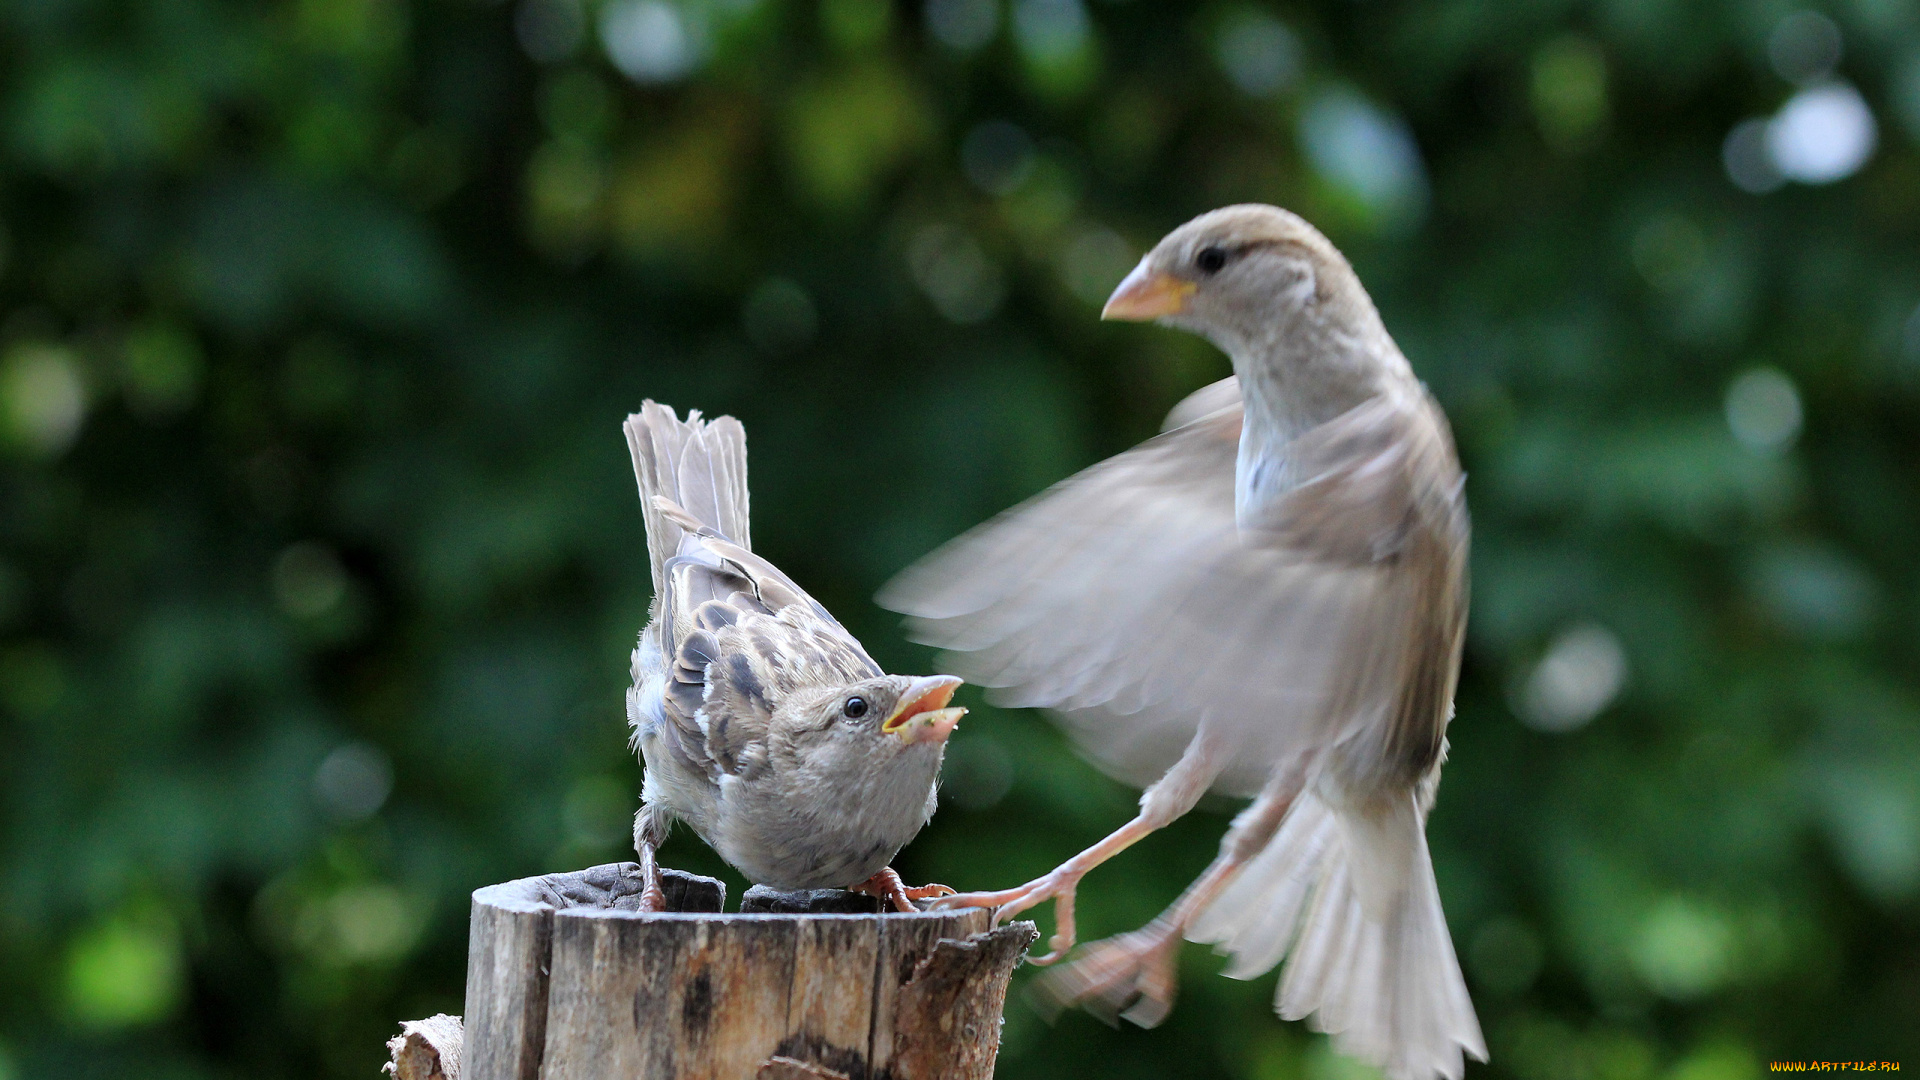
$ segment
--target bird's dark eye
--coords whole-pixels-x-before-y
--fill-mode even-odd
[[[856,719],[864,716],[868,712],[869,704],[863,697],[853,696],[847,699],[843,706],[843,714],[849,718]]]
[[[1195,265],[1203,272],[1209,274],[1216,273],[1224,267],[1228,259],[1226,251],[1219,247],[1209,246],[1201,250],[1195,258]]]

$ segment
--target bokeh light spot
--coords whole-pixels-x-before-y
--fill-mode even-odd
[[[32,456],[51,458],[64,453],[77,437],[86,416],[88,402],[85,382],[77,356],[66,347],[35,343],[15,345],[0,361],[0,436],[9,445]]]
[[[952,322],[963,324],[977,323],[993,316],[1004,299],[1006,287],[1002,272],[973,237],[951,226],[929,224],[915,234],[908,249],[908,264],[915,281],[941,314]]]
[[[1722,163],[1728,177],[1740,189],[1751,194],[1764,194],[1779,189],[1787,181],[1775,165],[1768,144],[1769,118],[1757,117],[1740,122],[1730,131],[1722,145]]]
[[[1801,90],[1783,106],[1767,128],[1767,146],[1774,167],[1786,178],[1808,184],[1832,183],[1852,175],[1873,155],[1877,140],[1877,127],[1872,112],[1857,90],[1844,83],[1830,83]]]
[[[1753,562],[1749,579],[1752,590],[1784,628],[1798,635],[1822,641],[1849,638],[1863,631],[1878,610],[1878,588],[1872,577],[1852,560],[1826,548],[1803,544],[1783,544],[1762,552]]]
[[[1300,76],[1302,65],[1302,51],[1297,37],[1286,25],[1265,12],[1252,8],[1239,8],[1223,20],[1215,44],[1216,59],[1227,76],[1242,92],[1257,98],[1272,97],[1294,85]]]
[[[150,905],[136,905],[76,937],[68,950],[65,972],[65,996],[69,1014],[82,1026],[110,1029],[148,1024],[164,1018],[174,1010],[181,996],[184,967],[178,931],[165,913]]]
[[[1561,153],[1577,153],[1596,144],[1608,119],[1607,67],[1604,53],[1595,42],[1579,35],[1560,38],[1542,47],[1533,58],[1530,84],[1531,100],[1539,128],[1550,147]]]
[[[1660,901],[1642,920],[1637,937],[1630,944],[1629,955],[1635,972],[1654,991],[1673,1000],[1692,1000],[1721,987],[1732,974],[1738,937],[1733,924],[1721,913],[1689,898],[1674,896]]]
[[[1585,726],[1612,703],[1625,685],[1629,671],[1626,652],[1616,636],[1609,630],[1595,623],[1583,623],[1567,628],[1556,636],[1525,682],[1518,705],[1522,720],[1537,730],[1552,733],[1567,733]]]
[[[306,541],[289,545],[276,557],[272,570],[273,595],[278,606],[285,614],[302,619],[318,618],[334,611],[345,597],[349,582],[347,572],[331,549],[320,542]]]
[[[330,894],[315,898],[303,907],[292,929],[294,943],[314,959],[331,967],[392,961],[404,956],[412,947],[426,923],[428,910],[392,886],[380,882],[348,886]]]
[[[980,49],[994,38],[999,29],[1000,13],[998,0],[928,0],[925,9],[926,26],[936,40],[949,48],[962,52],[970,52]]]
[[[1843,44],[1839,27],[1826,14],[1811,10],[1800,10],[1782,17],[1769,35],[1767,49],[1770,64],[1781,78],[1802,85],[1823,80],[1832,74],[1841,59]]]
[[[1098,73],[1098,67],[1093,24],[1081,0],[1015,0],[1013,12],[1014,37],[1032,82],[1045,94],[1057,98],[1077,95],[1091,88]]]
[[[1908,763],[1897,755],[1895,760],[1874,762],[1866,766],[1831,770],[1823,779],[1824,802],[1841,864],[1868,893],[1888,906],[1904,904],[1920,891],[1920,784],[1916,784]]]
[[[1015,0],[1014,15],[1015,38],[1023,51],[1038,62],[1050,64],[1068,61],[1088,46],[1091,32],[1091,24],[1081,0]]]
[[[617,0],[600,11],[599,28],[604,48],[615,67],[635,82],[644,84],[674,82],[691,73],[700,63],[704,46],[699,28],[690,22],[683,10],[662,0]]]
[[[1126,240],[1110,229],[1094,225],[1079,232],[1062,251],[1060,268],[1062,276],[1071,292],[1081,300],[1095,307],[1103,306],[1113,290],[1136,262],[1138,255]]]
[[[1414,224],[1424,211],[1428,194],[1425,168],[1411,133],[1402,120],[1346,88],[1332,88],[1317,95],[1300,115],[1300,140],[1311,165],[1325,181],[1354,200],[1373,224],[1394,227]]]
[[[1674,1064],[1666,1076],[1667,1080],[1753,1080],[1764,1075],[1761,1062],[1753,1051],[1740,1045],[1716,1040],[1696,1049]]]
[[[392,793],[394,774],[390,759],[378,746],[362,741],[354,741],[338,746],[324,758],[314,773],[313,790],[318,803],[334,819],[346,822],[362,821],[376,814]]]
[[[1803,420],[1801,398],[1791,379],[1773,368],[1756,368],[1737,377],[1730,386],[1726,395],[1725,412],[1729,427],[1738,441],[1748,449],[1764,453],[1777,452],[1791,447],[1800,432]]]
[[[790,98],[784,138],[804,194],[818,205],[845,213],[872,200],[885,174],[909,152],[925,142],[932,126],[927,107],[916,87],[891,64],[873,63],[856,67],[832,79],[805,88]]]

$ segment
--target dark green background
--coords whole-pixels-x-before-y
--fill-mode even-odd
[[[688,0],[679,25],[705,28],[699,64],[682,79],[640,86],[614,68],[597,32],[605,10],[552,0],[8,0],[0,6],[0,1077],[372,1077],[397,1020],[461,1007],[468,891],[489,882],[623,858],[640,772],[623,745],[627,654],[648,605],[647,559],[619,420],[645,397],[740,416],[751,434],[757,546],[835,610],[892,671],[931,665],[868,599],[889,574],[963,528],[1149,433],[1180,395],[1227,372],[1211,347],[1164,329],[1097,322],[1097,299],[1163,231],[1216,204],[1264,199],[1305,213],[1350,254],[1401,344],[1455,421],[1475,517],[1474,616],[1447,777],[1431,829],[1443,894],[1499,1075],[1532,1080],[1740,1080],[1777,1058],[1920,1060],[1920,321],[1920,8],[1893,0],[1835,2],[1849,79],[1878,116],[1879,150],[1852,179],[1749,195],[1721,167],[1726,133],[1794,93],[1767,60],[1784,2],[1330,0],[1271,8],[1299,51],[1254,95],[1228,79],[1221,43],[1288,41],[1251,6],[1023,0],[971,51],[936,41],[920,3]],[[1134,796],[1083,766],[1038,715],[987,709],[969,689],[942,812],[898,863],[907,877],[981,889],[1023,881],[1124,820]],[[1362,1075],[1267,1009],[1273,978],[1236,984],[1196,945],[1176,1013],[1151,1033],[1010,1006],[1001,1076],[1333,1078]],[[1209,806],[1088,879],[1082,931],[1111,933],[1146,921],[1209,859],[1232,806]],[[1588,726],[1557,735],[1522,724],[1538,663],[1567,632],[1625,646],[1625,688]],[[1756,367],[1783,373],[1805,407],[1797,442],[1749,450],[1728,427],[1729,388]],[[1419,158],[1341,158],[1316,138],[1411,132]],[[970,159],[966,136],[993,118],[1019,125],[1036,154]],[[663,853],[670,864],[717,872],[717,859],[683,832]],[[389,761],[395,786],[375,814],[338,793],[372,790]]]

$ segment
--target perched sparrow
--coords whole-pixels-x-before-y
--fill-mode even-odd
[[[1459,467],[1443,413],[1414,376],[1347,261],[1318,231],[1288,211],[1249,204],[1208,213],[1177,229],[1146,255],[1106,304],[1104,318],[1160,322],[1204,335],[1230,355],[1235,375],[1176,406],[1162,435],[1075,476],[938,551],[890,585],[881,602],[908,615],[917,637],[946,648],[952,669],[997,690],[1001,703],[1053,708],[1092,758],[1116,776],[1147,786],[1137,819],[1041,879],[1005,892],[948,896],[941,905],[999,906],[1001,918],[1053,898],[1059,927],[1048,963],[1072,947],[1074,890],[1086,871],[1189,810],[1206,790],[1256,798],[1223,841],[1220,856],[1175,905],[1143,930],[1095,945],[1044,981],[1043,992],[1153,1025],[1171,1008],[1180,936],[1216,944],[1235,958],[1227,974],[1250,979],[1288,958],[1275,1006],[1285,1018],[1309,1017],[1343,1049],[1401,1078],[1460,1077],[1464,1052],[1485,1060],[1485,1046],[1449,937],[1423,832],[1443,762],[1466,617],[1468,522]]]
[[[662,909],[655,852],[675,818],[686,821],[718,853],[751,880],[784,889],[849,887],[879,895],[902,911],[915,910],[909,900],[952,892],[943,886],[906,889],[888,864],[933,814],[945,741],[966,710],[947,705],[961,680],[947,675],[915,678],[885,674],[846,629],[783,573],[750,550],[745,433],[734,418],[678,420],[672,409],[649,401],[624,424],[642,499],[654,587],[650,619],[633,654],[627,717],[646,767],[641,809],[635,820],[635,843],[645,880],[644,910]]]

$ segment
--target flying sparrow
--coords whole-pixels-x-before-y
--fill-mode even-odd
[[[1284,209],[1246,204],[1208,213],[1176,229],[1143,258],[1107,302],[1103,318],[1158,322],[1204,335],[1229,355],[1235,374],[1177,405],[1161,435],[1073,477],[939,550],[891,584],[880,601],[907,615],[914,636],[945,648],[950,669],[994,688],[1002,704],[1052,708],[1096,764],[1146,789],[1136,819],[1040,879],[1004,892],[947,896],[941,906],[998,906],[1000,919],[1052,898],[1057,910],[1050,963],[1074,946],[1074,890],[1088,870],[1188,811],[1207,790],[1255,798],[1224,837],[1219,857],[1173,906],[1142,930],[1094,945],[1042,981],[1043,994],[1154,1025],[1171,1009],[1182,935],[1233,955],[1227,974],[1250,979],[1286,959],[1275,1008],[1332,1034],[1337,1048],[1380,1066],[1395,1080],[1461,1076],[1464,1052],[1484,1061],[1487,1051],[1449,937],[1423,831],[1444,760],[1467,611],[1468,520],[1459,465],[1443,413],[1409,367],[1347,261],[1319,231]]]
[[[650,617],[633,654],[627,706],[633,744],[645,760],[644,786],[634,834],[644,884],[642,910],[663,909],[655,852],[677,818],[752,881],[784,889],[850,888],[875,894],[902,911],[915,910],[910,900],[952,893],[943,886],[906,889],[888,864],[932,816],[945,742],[966,710],[948,704],[961,680],[950,676],[909,677],[885,674],[850,633],[786,575],[751,550],[744,428],[731,416],[704,422],[696,410],[681,422],[671,408],[649,401],[624,423],[642,501],[654,589]]]

